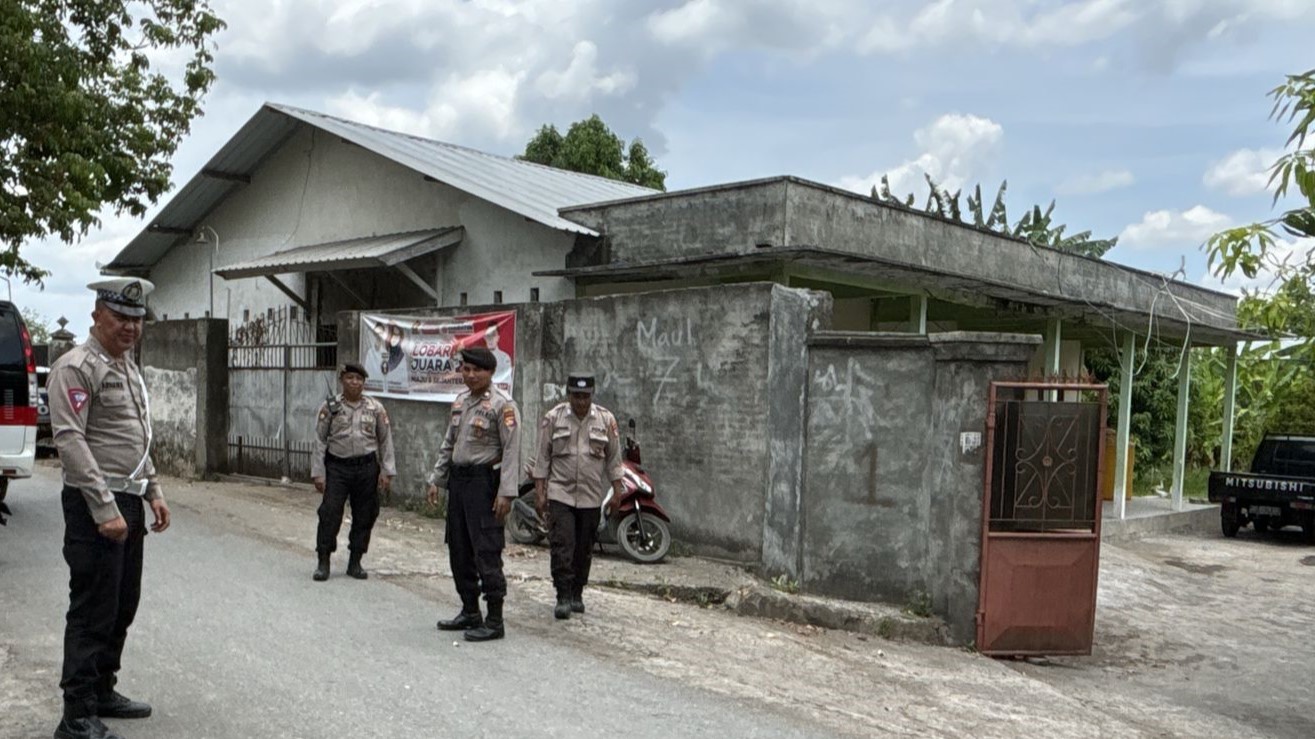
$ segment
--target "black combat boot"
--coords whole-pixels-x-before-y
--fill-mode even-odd
[[[313,575],[313,580],[318,581],[325,581],[329,578],[330,562],[330,554],[326,552],[320,552],[318,555],[318,563]]]
[[[63,717],[54,733],[55,739],[123,739],[118,735],[114,733],[95,715],[89,715],[89,709],[80,705],[76,706],[70,704],[66,704]]]
[[[361,566],[361,553],[352,550],[349,557],[349,563],[346,571],[349,576],[356,579],[363,580],[368,578],[368,574]]]
[[[135,719],[147,718],[153,713],[150,705],[144,702],[132,700],[111,689],[108,693],[98,697],[97,706],[97,716],[104,718]]]
[[[573,613],[582,614],[585,612],[585,607],[582,598],[582,587],[578,586],[573,589],[573,593],[570,602],[570,609]]]
[[[478,595],[473,598],[463,598],[463,605],[461,610],[453,619],[437,621],[437,629],[443,631],[463,631],[482,626],[483,622],[478,603]]]
[[[553,613],[554,617],[559,620],[569,619],[572,611],[571,599],[566,593],[558,593],[557,600]]]
[[[503,599],[488,600],[488,615],[483,625],[466,631],[464,637],[467,641],[478,642],[501,639],[505,636],[504,624],[502,615]]]

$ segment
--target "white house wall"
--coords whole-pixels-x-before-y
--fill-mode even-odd
[[[439,258],[441,305],[457,305],[463,291],[472,305],[492,303],[494,290],[502,290],[505,302],[529,300],[530,288],[539,287],[541,301],[573,297],[573,286],[564,278],[531,278],[532,271],[562,268],[574,238],[422,176],[359,147],[307,127],[293,136],[251,175],[250,184],[237,190],[201,222],[219,234],[216,268],[295,247],[387,233],[460,225],[466,228],[464,241]],[[208,274],[210,244],[202,245],[185,238],[173,247],[150,272],[158,288],[149,300],[157,317],[203,317],[209,306]],[[226,279],[214,277],[215,316],[239,323],[247,310],[253,317],[269,309],[288,305],[292,302],[264,278]],[[304,296],[307,288],[301,274],[280,275],[280,280]]]

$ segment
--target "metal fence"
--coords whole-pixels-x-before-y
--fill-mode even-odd
[[[336,389],[332,380],[337,364],[337,343],[314,342],[250,346],[230,343],[228,361],[230,373],[230,424],[228,446],[229,469],[236,474],[305,481],[310,479],[310,460],[314,445],[312,430],[315,410],[326,394]]]

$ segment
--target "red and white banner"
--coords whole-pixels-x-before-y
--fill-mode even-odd
[[[436,402],[451,402],[465,387],[460,372],[460,350],[469,347],[488,347],[497,359],[497,367],[493,375],[493,384],[509,393],[513,386],[515,346],[515,312],[501,312],[465,316],[432,318],[381,314],[361,314],[359,355],[369,376],[365,382],[365,390],[373,395]]]

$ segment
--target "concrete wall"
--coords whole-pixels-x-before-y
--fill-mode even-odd
[[[673,534],[703,553],[754,563],[762,559],[765,530],[780,538],[797,514],[800,483],[797,459],[802,443],[807,331],[824,326],[830,311],[827,296],[763,283],[500,307],[517,310],[518,364],[514,395],[527,422],[523,452],[530,453],[538,417],[563,399],[565,375],[574,371],[592,371],[598,378],[597,402],[614,411],[622,423],[631,416],[637,420],[646,464],[661,490],[661,500],[673,516]],[[449,405],[384,398],[398,433],[398,493],[417,496],[436,457]],[[340,315],[339,351],[342,361],[356,357],[357,313]],[[772,557],[798,557],[797,546],[776,545]],[[483,311],[486,307],[426,311],[434,316]],[[770,520],[765,500],[769,488],[775,501]]]
[[[721,255],[763,255],[762,246],[816,248],[871,257],[900,270],[899,280],[910,285],[952,285],[967,294],[986,284],[1003,293],[1042,295],[1061,301],[1083,300],[1106,308],[1148,314],[1167,297],[1159,293],[1166,288],[1177,298],[1170,319],[1179,320],[1179,308],[1191,315],[1194,338],[1202,327],[1235,328],[1236,297],[1183,282],[1163,283],[1158,276],[1100,260],[1035,246],[926,214],[885,205],[854,193],[788,177],[676,192],[616,204],[563,209],[564,216],[603,233],[605,248],[598,252],[614,265]]]
[[[252,176],[250,184],[236,191],[204,219],[219,235],[219,250],[212,255],[218,267],[292,248],[362,236],[458,225],[466,226],[464,242],[426,263],[416,260],[422,278],[434,276],[445,305],[456,305],[463,291],[471,304],[492,302],[494,290],[502,290],[505,302],[528,301],[530,287],[539,287],[543,301],[573,296],[572,283],[562,278],[530,277],[532,271],[562,268],[575,236],[551,229],[440,183],[427,181],[413,171],[329,135],[303,128],[278,149]],[[178,319],[186,312],[196,319],[208,310],[211,245],[202,245],[183,238],[153,267],[150,277],[158,287],[149,300],[155,315]],[[215,315],[240,323],[243,309],[254,315],[292,302],[263,277],[229,280],[214,278]],[[339,310],[432,303],[432,299],[414,300],[376,291],[372,283],[361,286],[379,298],[377,305],[343,304],[331,296],[342,289],[333,283],[326,283],[321,290],[329,300],[322,309],[327,317]],[[308,292],[304,277],[295,273],[280,279],[304,296]],[[380,271],[404,292],[415,288],[397,272]]]
[[[200,476],[224,471],[227,460],[228,399],[227,342],[227,324],[224,320],[165,321],[148,323],[143,333],[140,362],[151,400],[151,414],[154,437],[152,458],[160,472],[187,477]]]
[[[984,450],[961,447],[961,434],[984,432],[987,388],[991,379],[1022,376],[1039,337],[949,333],[930,336],[831,333],[814,336],[810,345],[807,436],[803,462],[804,492],[800,579],[808,590],[857,599],[881,599],[902,603],[925,594],[959,640],[972,639],[978,580]]]

